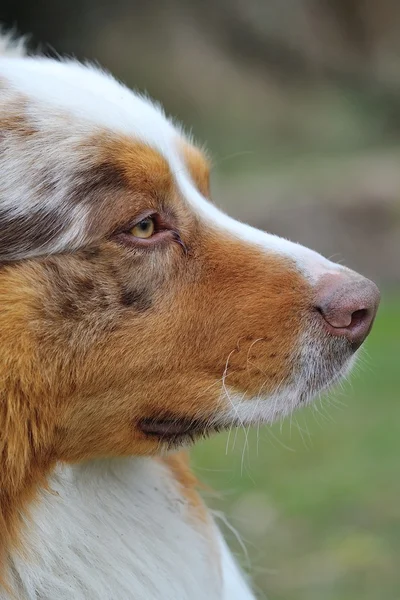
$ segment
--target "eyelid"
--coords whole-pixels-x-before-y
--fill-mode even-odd
[[[112,236],[124,245],[130,247],[138,249],[144,249],[158,246],[166,242],[173,241],[179,244],[187,255],[187,249],[180,236],[179,232],[175,226],[171,223],[162,215],[154,211],[149,210],[142,213],[129,223],[117,229]],[[133,236],[130,232],[134,227],[147,218],[153,218],[155,223],[155,231],[153,235],[148,238],[141,238]]]

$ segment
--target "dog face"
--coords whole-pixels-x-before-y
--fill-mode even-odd
[[[341,377],[348,369],[375,316],[379,295],[373,283],[305,248],[238,222],[221,213],[209,200],[209,171],[206,157],[147,99],[137,96],[103,73],[71,62],[61,63],[45,59],[15,59],[0,62],[1,193],[0,202],[0,301],[1,377],[3,382],[2,427],[6,433],[3,454],[22,464],[32,455],[41,460],[76,461],[99,456],[155,453],[231,424],[269,422],[287,414]]]

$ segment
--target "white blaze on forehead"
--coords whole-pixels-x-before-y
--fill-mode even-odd
[[[50,122],[52,118],[52,111],[58,110],[71,115],[78,121],[87,121],[98,127],[105,128],[113,132],[130,135],[155,147],[164,154],[169,152],[172,140],[176,133],[172,124],[166,117],[161,107],[144,96],[134,93],[107,73],[89,65],[83,65],[76,61],[70,60],[58,61],[42,57],[16,59],[0,58],[0,77],[5,78],[14,89],[22,93],[30,101],[29,114],[32,118],[42,120],[43,115]],[[73,133],[73,122],[69,134]],[[99,129],[93,129],[94,134]]]
[[[237,238],[267,251],[275,252],[294,261],[298,267],[311,283],[317,282],[320,277],[330,272],[335,273],[345,268],[330,261],[318,253],[301,245],[272,234],[267,233],[228,216],[201,195],[186,173],[181,170],[175,169],[177,183],[182,193],[189,203],[203,218]]]

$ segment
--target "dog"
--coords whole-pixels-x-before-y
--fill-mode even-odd
[[[185,448],[197,439],[232,426],[274,422],[307,403],[347,373],[370,330],[379,304],[379,291],[372,282],[302,246],[243,224],[223,214],[211,201],[208,156],[151,99],[129,90],[104,70],[72,60],[25,55],[23,45],[2,38],[0,66],[0,333],[1,347],[0,370],[0,599],[7,600],[250,600],[254,596],[198,492],[197,480],[190,470]]]

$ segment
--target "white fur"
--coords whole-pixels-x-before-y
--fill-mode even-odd
[[[134,93],[107,73],[91,65],[84,65],[72,60],[57,61],[45,58],[4,59],[0,61],[0,74],[12,83],[13,87],[32,100],[32,114],[41,111],[44,105],[53,111],[66,113],[74,117],[75,123],[86,122],[91,124],[94,133],[100,129],[107,129],[113,132],[128,135],[154,146],[166,155],[170,152],[170,147],[176,131],[171,122],[167,120],[160,106],[141,94]],[[52,114],[47,111],[47,118]]]
[[[220,534],[219,537],[219,544],[221,559],[221,567],[223,579],[223,590],[221,600],[254,600],[254,596],[250,589],[250,587],[238,569],[237,565],[226,543]]]
[[[15,37],[12,32],[3,31],[2,32],[0,28],[0,56],[15,57],[21,57],[25,55],[25,42],[24,38]]]
[[[42,492],[40,501],[26,525],[29,534],[24,545],[24,556],[13,555],[12,560],[14,590],[19,600],[246,600],[252,597],[212,520],[207,525],[196,518],[168,469],[153,458],[117,459],[95,461],[78,466],[60,468],[49,484],[54,493]],[[3,594],[0,598],[4,600],[10,596]],[[236,590],[233,596],[229,590]]]

